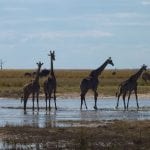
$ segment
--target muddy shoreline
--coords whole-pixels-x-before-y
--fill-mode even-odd
[[[79,124],[89,124],[89,127],[80,126],[80,127],[53,128],[50,127],[42,128],[26,126],[6,126],[0,128],[0,135],[1,141],[3,148],[24,149],[67,149],[65,150],[74,149],[133,149],[131,150],[138,149],[142,149],[147,150],[150,146],[149,138],[150,140],[150,121],[114,121],[110,123],[110,122],[104,124],[103,122],[97,122],[98,125],[94,127],[90,126],[90,122],[82,122]]]
[[[75,92],[71,93],[57,93],[56,95],[58,99],[79,99],[80,101],[80,93],[76,93]],[[114,95],[105,95],[99,94],[98,98],[101,99],[110,99],[114,98],[112,99],[116,99],[118,98]],[[12,95],[8,96],[10,97],[6,96],[0,96],[0,99],[4,99],[2,98],[6,99],[6,98],[10,99],[12,98],[21,99],[21,97]],[[138,98],[146,98],[146,99],[150,98],[150,93],[145,93],[147,94],[138,94]],[[87,93],[86,98],[89,99],[90,99],[94,97],[92,93]],[[45,98],[44,94],[40,94],[39,97],[40,99],[44,99]],[[133,94],[132,93],[131,98],[133,98],[136,96]]]

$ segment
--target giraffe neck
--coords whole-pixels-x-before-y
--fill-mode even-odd
[[[39,82],[39,78],[40,68],[39,66],[36,73],[35,82]]]
[[[107,64],[107,59],[100,67],[95,70],[93,70],[90,74],[90,76],[97,78],[98,78],[98,77],[102,72],[104,70],[108,63]]]
[[[138,79],[141,75],[144,70],[143,69],[142,67],[138,72],[131,76],[130,79],[134,80],[135,81],[139,80]]]
[[[53,76],[54,76],[53,63],[52,57],[51,59],[51,66],[50,75]]]

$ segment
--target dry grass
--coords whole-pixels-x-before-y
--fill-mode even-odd
[[[31,80],[33,78],[25,77],[24,78],[24,73],[27,72],[32,72],[32,70],[2,70],[4,71],[0,71],[0,96],[7,97],[20,97],[22,90],[23,86]],[[57,91],[57,92],[61,94],[66,93],[79,93],[80,91],[80,83],[84,77],[88,76],[90,70],[56,70],[55,72],[57,79],[58,86]],[[113,70],[107,70],[102,73],[102,74],[100,78],[100,85],[98,89],[98,92],[103,95],[114,95],[117,89],[118,84],[124,80],[126,80],[129,76],[137,71],[138,70],[117,70],[117,72],[115,76],[112,75]],[[143,83],[145,82],[141,79],[137,82],[139,82],[139,93],[148,93],[150,90],[149,84]],[[40,79],[40,81],[41,87],[43,86],[44,79],[45,81],[47,77]],[[41,89],[41,93],[43,93],[43,88],[42,88]]]
[[[48,148],[55,149],[84,149],[82,150],[89,149],[115,149],[113,150],[120,149],[145,149],[145,150],[149,149],[150,145],[149,141],[150,137],[150,121],[114,121],[114,122],[104,125],[96,127],[75,127],[77,128],[72,127],[64,128],[50,128],[52,127],[42,128],[26,126],[19,127],[11,126],[1,127],[0,130],[0,135],[3,135],[3,142],[7,143],[9,145],[18,145],[16,144],[30,146],[34,144],[39,146],[42,149],[50,149]]]

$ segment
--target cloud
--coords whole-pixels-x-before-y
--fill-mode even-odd
[[[112,37],[113,35],[113,34],[109,32],[105,32],[97,30],[92,30],[90,31],[71,31],[73,32],[65,31],[57,31],[47,32],[31,33],[30,35],[30,33],[26,35],[29,39],[39,38],[42,39],[49,39],[64,38],[89,38],[87,37],[93,38],[108,37]]]
[[[75,32],[71,31],[73,32],[65,31],[59,31],[43,32],[29,33],[25,33],[20,35],[18,34],[14,34],[14,36],[17,36],[20,40],[21,42],[25,42],[36,39],[45,40],[52,39],[50,40],[54,39],[58,39],[71,38],[95,38],[110,37],[114,36],[113,34],[109,32],[105,32],[96,30],[92,31],[73,31]]]
[[[2,38],[6,38],[11,37],[16,33],[12,31],[1,31],[0,34],[1,39]]]
[[[46,16],[40,15],[42,16],[35,16],[33,19],[33,16],[28,16],[23,18],[19,17],[17,18],[5,17],[7,18],[2,17],[0,18],[1,20],[1,25],[22,25],[27,24],[25,25],[35,26],[40,28],[47,23],[48,25],[48,22],[51,26],[59,23],[60,24],[64,25],[64,28],[67,28],[67,25],[71,25],[68,23],[72,23],[71,26],[75,25],[79,27],[81,26],[83,22],[88,25],[88,24],[92,24],[95,28],[96,25],[97,27],[102,26],[148,26],[150,25],[149,18],[149,14],[143,14],[135,12],[118,12],[116,13],[99,13],[95,14],[77,15],[73,15],[65,17],[63,16]],[[17,11],[17,8],[13,8],[11,9],[16,9]],[[26,9],[24,8],[19,8],[22,9]],[[40,27],[39,25],[40,23]]]
[[[149,16],[148,14],[144,14],[144,15],[140,13],[134,12],[118,12],[116,13],[106,13],[91,15],[87,16],[86,19],[93,20],[93,21],[100,20],[105,23],[106,22],[114,22],[116,23],[120,21],[121,20],[123,20],[127,22],[132,21],[134,21],[136,19],[145,19],[149,17]]]
[[[141,17],[141,15],[137,13],[133,12],[117,12],[119,13],[115,13],[111,15],[117,18],[130,18]]]
[[[74,21],[84,20],[95,21],[100,19],[104,19],[106,20],[110,18],[128,18],[143,17],[140,14],[132,12],[119,12],[117,13],[102,13],[94,14],[90,15],[92,14],[83,15],[77,16],[79,15],[72,16],[68,17],[70,16],[64,17],[41,17],[35,18],[35,20],[41,22],[56,21],[57,19],[57,21],[59,20],[64,21],[73,20],[71,21],[76,20]]]
[[[10,12],[15,11],[27,11],[29,9],[25,7],[6,7],[2,9],[5,11],[12,11]]]
[[[145,5],[150,5],[150,1],[143,1],[141,2],[143,6],[144,5],[147,6]]]
[[[11,50],[15,48],[15,44],[1,43],[0,44],[0,51],[2,54],[4,50]]]
[[[4,44],[5,43],[6,45],[6,43],[18,45],[20,43],[24,44],[33,41],[45,41],[49,40],[66,39],[80,39],[95,38],[104,38],[104,37],[108,38],[114,36],[112,33],[108,32],[101,31],[97,30],[93,30],[89,31],[59,31],[41,32],[36,32],[22,33],[10,31],[6,32],[0,32],[0,42]]]
[[[15,40],[17,37],[17,33],[13,31],[0,31],[0,41],[5,41],[5,39],[8,43],[9,40]]]

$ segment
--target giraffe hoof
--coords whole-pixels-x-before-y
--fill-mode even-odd
[[[94,109],[97,110],[97,106],[94,106]]]
[[[118,109],[118,106],[114,107],[117,109]]]
[[[28,114],[26,113],[28,112],[24,111],[24,115]]]

